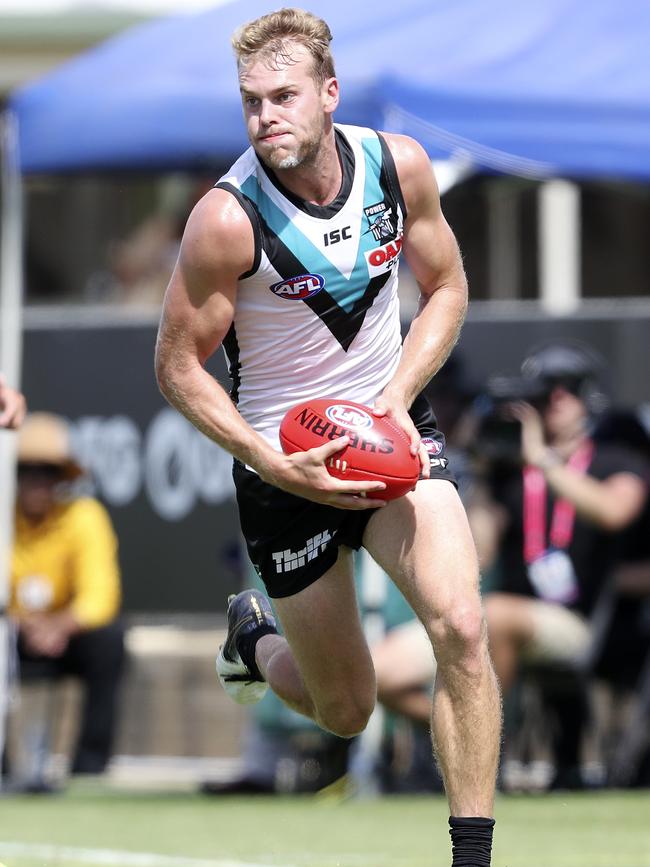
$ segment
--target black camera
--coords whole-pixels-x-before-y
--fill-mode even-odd
[[[524,401],[539,407],[547,402],[553,386],[543,379],[535,379],[523,376],[495,375],[488,380],[486,391],[487,397],[491,400],[495,407],[513,402]]]
[[[605,394],[600,384],[605,365],[591,349],[575,341],[558,341],[543,345],[533,350],[524,361],[519,375],[495,375],[488,380],[485,391],[476,401],[475,408],[480,418],[475,453],[484,455],[489,461],[501,464],[520,464],[521,424],[508,413],[507,404],[519,401],[530,403],[540,412],[544,410],[554,389],[560,386],[581,398],[591,415],[595,416],[602,412],[607,403]]]
[[[521,376],[495,375],[489,379],[484,392],[476,401],[474,407],[480,419],[474,450],[475,455],[483,458],[494,464],[518,465],[520,461],[521,437],[521,424],[508,412],[508,404],[520,401],[529,403],[541,410],[548,399],[551,390],[545,382]]]

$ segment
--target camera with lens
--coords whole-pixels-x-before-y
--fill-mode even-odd
[[[475,408],[480,418],[476,447],[483,457],[492,463],[505,464],[520,464],[521,433],[521,424],[508,412],[508,405],[514,402],[524,401],[541,410],[547,402],[553,387],[545,381],[523,376],[495,375],[488,380],[485,391],[476,402]]]
[[[516,465],[520,463],[521,425],[508,411],[508,404],[519,401],[530,403],[540,412],[544,410],[554,389],[560,386],[579,397],[584,403],[592,417],[601,414],[608,404],[602,384],[604,363],[591,348],[574,341],[558,341],[544,345],[533,350],[524,361],[519,375],[496,375],[490,378],[483,393],[474,406],[480,418],[476,450],[493,463]]]
[[[552,384],[544,380],[522,376],[496,375],[488,380],[486,391],[488,397],[496,407],[513,402],[524,401],[538,407],[542,406],[547,402],[552,390]]]

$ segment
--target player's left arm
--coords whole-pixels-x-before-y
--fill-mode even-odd
[[[407,211],[403,240],[403,252],[420,290],[419,304],[404,342],[401,359],[394,376],[375,405],[376,412],[393,416],[398,424],[411,435],[411,452],[416,453],[420,447],[420,438],[408,414],[408,409],[427,383],[445,362],[457,340],[466,314],[468,299],[467,283],[457,242],[441,210],[439,191],[429,157],[421,146],[411,138],[400,135],[384,134],[394,159]],[[429,461],[420,448],[424,467]]]

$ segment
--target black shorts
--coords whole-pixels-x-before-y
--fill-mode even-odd
[[[294,595],[321,577],[336,562],[339,545],[360,549],[366,525],[375,510],[347,510],[312,502],[284,491],[267,483],[236,460],[233,471],[242,530],[253,565],[265,584],[269,595],[276,598]],[[444,435],[436,429],[435,416],[426,398],[421,395],[414,402],[410,414],[429,452],[431,464],[430,479],[447,479],[456,486],[456,481],[447,464]]]

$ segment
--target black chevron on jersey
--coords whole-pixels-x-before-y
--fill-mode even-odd
[[[367,311],[391,275],[390,270],[370,279],[363,294],[354,304],[349,313],[342,309],[327,291],[323,289],[313,296],[302,300],[322,321],[346,352],[361,328]],[[283,279],[290,279],[294,276],[310,272],[307,268],[270,228],[257,210],[258,225],[261,231],[264,249],[272,265]]]

